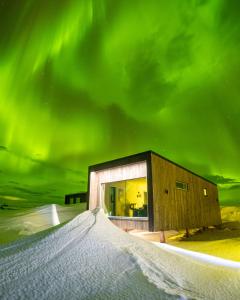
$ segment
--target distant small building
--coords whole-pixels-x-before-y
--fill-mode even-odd
[[[82,203],[87,202],[87,193],[85,192],[82,192],[78,193],[65,195],[65,204],[71,204]]]
[[[140,229],[152,231],[161,231],[173,229],[186,229],[203,227],[221,224],[220,208],[218,198],[218,190],[216,184],[171,161],[152,151],[148,151],[137,154],[94,165],[89,167],[89,183],[88,190],[89,198],[88,203],[89,209],[93,209],[97,207],[103,208],[109,219],[118,226],[125,229]]]

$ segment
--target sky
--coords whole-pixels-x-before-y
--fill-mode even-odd
[[[43,202],[60,203],[64,201],[64,194],[85,191],[87,187],[87,167],[92,164],[148,150],[152,150],[219,184],[221,204],[240,203],[240,137],[239,133],[240,93],[240,37],[240,2],[236,0],[132,0],[60,0],[0,0],[0,199],[24,200],[38,203]]]

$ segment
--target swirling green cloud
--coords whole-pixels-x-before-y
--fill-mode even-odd
[[[38,199],[43,201],[62,200],[64,194],[86,189],[87,167],[90,164],[150,149],[154,150],[202,175],[226,177],[239,182],[239,149],[240,145],[239,130],[240,103],[239,99],[240,41],[239,37],[240,21],[240,3],[235,0],[178,0],[170,1],[156,0],[142,1],[78,0],[47,1],[1,0],[0,7],[0,158],[2,184],[0,194]],[[236,192],[233,197],[223,191],[222,199],[238,198]]]

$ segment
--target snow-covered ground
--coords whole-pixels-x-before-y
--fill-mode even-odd
[[[10,244],[0,247],[0,299],[187,299],[214,299],[235,300],[240,298],[240,269],[235,267],[221,265],[198,259],[185,253],[178,253],[167,247],[160,247],[124,232],[112,224],[100,210],[84,212],[62,227],[53,229],[49,232],[41,232]]]
[[[205,230],[197,229],[190,229],[190,237],[186,238],[185,235],[185,230],[175,231],[176,230],[166,231],[165,234],[168,245],[176,246],[175,250],[181,251],[179,248],[190,250],[203,254],[214,256],[225,259],[235,261],[240,263],[240,207],[224,207],[221,209],[222,219],[222,224],[220,228],[210,227]],[[150,242],[155,242],[159,245],[160,236],[159,232],[152,232],[136,230],[130,230],[130,234],[146,240]],[[192,253],[188,251],[189,256]],[[197,254],[199,258],[202,255]],[[218,259],[214,258],[214,262]],[[208,256],[202,256],[206,258]],[[234,263],[233,265],[239,265]]]
[[[236,222],[236,221],[240,222],[240,206],[236,207],[237,206],[225,206],[227,207],[222,207],[221,212],[221,217],[223,222],[230,222],[228,221]]]
[[[0,244],[12,241],[20,238],[26,235],[31,235],[40,231],[42,231],[74,218],[78,214],[86,209],[86,203],[81,204],[76,204],[71,206],[65,206],[54,204],[49,204],[29,209],[0,210]]]

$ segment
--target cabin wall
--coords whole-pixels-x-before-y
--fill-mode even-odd
[[[218,199],[218,193],[217,186],[189,172],[154,154],[151,154],[152,164],[153,205],[154,227],[154,231],[172,229],[195,228],[203,226],[217,225],[221,223],[220,210]],[[188,184],[188,190],[181,190],[176,188],[176,181],[184,182]],[[207,188],[208,196],[204,196],[203,188]]]
[[[147,175],[147,166],[146,161],[141,161],[143,162],[138,162],[133,164],[125,165],[119,167],[111,168],[95,172],[91,171],[89,176],[90,180],[89,193],[89,210],[93,209],[97,207],[102,207],[101,202],[100,204],[101,192],[101,184],[104,183],[113,182],[130,179],[146,177]]]

